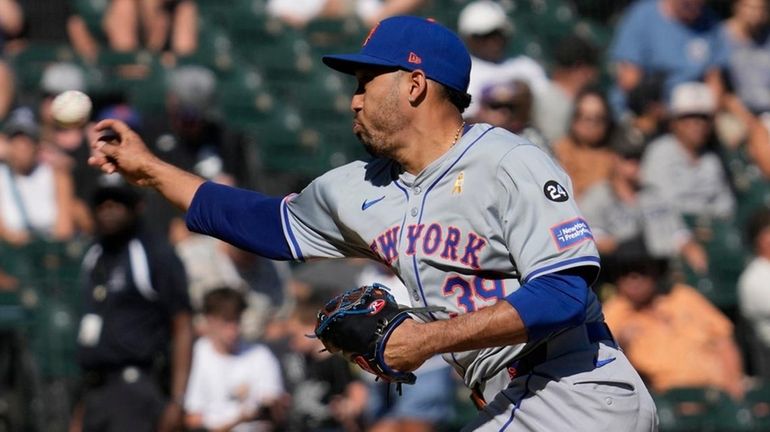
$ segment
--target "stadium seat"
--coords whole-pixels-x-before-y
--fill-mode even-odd
[[[695,238],[704,248],[707,254],[709,263],[708,275],[698,275],[686,267],[684,273],[687,283],[696,288],[713,303],[722,310],[732,310],[737,304],[737,281],[746,264],[748,257],[747,251],[743,244],[741,233],[733,220],[726,220],[688,215],[684,218],[686,223],[692,231]]]
[[[77,58],[72,48],[67,45],[59,44],[32,44],[11,58],[11,63],[15,71],[17,89],[20,93],[29,95],[30,94],[34,95],[38,93],[39,85],[45,68],[51,64],[58,62],[77,62]]]
[[[75,13],[83,19],[91,35],[101,42],[105,42],[108,41],[104,32],[102,22],[104,14],[109,4],[110,0],[75,0],[71,2]]]
[[[358,50],[366,34],[365,25],[354,17],[342,18],[344,19],[322,18],[311,20],[302,31],[303,36],[317,56],[329,53],[340,52],[353,52]]]
[[[750,410],[753,420],[754,426],[754,430],[759,431],[770,431],[770,383],[766,382],[761,382],[745,394],[744,405]]]
[[[227,72],[235,66],[235,64],[233,44],[229,34],[221,27],[210,20],[201,18],[199,21],[199,38],[198,47],[195,53],[177,58],[177,65],[201,65],[210,69],[218,74],[222,74]]]
[[[659,394],[654,397],[658,413],[660,424],[660,430],[663,432],[680,432],[701,431],[708,419],[708,414],[709,406],[704,389],[676,389],[663,394]]]

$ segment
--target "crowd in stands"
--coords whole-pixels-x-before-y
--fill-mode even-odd
[[[95,121],[111,117],[126,121],[165,160],[211,180],[279,195],[299,191],[314,175],[365,155],[350,131],[349,99],[353,83],[321,67],[320,53],[357,49],[369,28],[386,16],[409,13],[433,18],[458,32],[472,54],[471,105],[464,115],[467,122],[487,122],[523,136],[556,159],[571,178],[573,194],[590,225],[604,265],[595,289],[604,303],[606,321],[659,403],[662,430],[675,430],[687,421],[696,430],[724,422],[739,430],[770,430],[770,81],[770,4],[765,0],[644,0],[604,2],[561,0],[0,0],[0,386],[0,430],[125,430],[452,431],[472,412],[466,391],[442,359],[432,359],[417,371],[417,385],[404,387],[403,396],[326,352],[310,334],[323,301],[344,289],[374,282],[383,282],[409,303],[404,287],[388,270],[359,260],[292,264],[270,261],[186,229],[181,214],[153,192],[133,190],[118,177],[102,175],[87,164]],[[51,99],[65,90],[83,90],[95,101],[87,124],[61,125],[51,117]]]

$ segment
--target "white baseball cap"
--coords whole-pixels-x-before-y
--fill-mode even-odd
[[[488,34],[496,30],[500,30],[507,34],[512,31],[512,26],[507,16],[505,11],[500,4],[490,0],[479,0],[469,4],[460,12],[458,20],[458,30],[460,34],[464,36]]]
[[[706,84],[699,82],[685,82],[675,86],[672,92],[669,107],[670,116],[677,117],[688,115],[712,115],[716,112],[717,106],[717,102],[714,94],[710,88]]]

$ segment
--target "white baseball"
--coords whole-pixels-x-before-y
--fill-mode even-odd
[[[84,124],[89,118],[92,107],[91,99],[85,93],[75,90],[69,90],[57,95],[52,102],[51,107],[51,114],[56,121],[62,124],[69,125]]]

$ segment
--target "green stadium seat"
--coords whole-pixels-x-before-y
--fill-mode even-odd
[[[198,47],[195,53],[177,58],[177,65],[201,65],[206,67],[219,74],[226,73],[234,67],[236,62],[234,58],[235,55],[232,41],[228,32],[218,25],[206,19],[199,19],[199,30]]]
[[[71,2],[73,4],[74,10],[85,22],[90,34],[97,38],[100,42],[106,42],[107,38],[104,32],[102,22],[104,14],[111,0],[75,0]]]
[[[712,218],[693,216],[684,216],[685,222],[690,228],[696,240],[705,248],[709,261],[709,269],[707,275],[697,275],[688,268],[683,269],[686,282],[696,288],[713,303],[722,310],[729,311],[737,305],[737,281],[747,262],[749,254],[743,243],[741,233],[733,220],[723,220]]]
[[[220,107],[228,124],[240,130],[247,129],[269,117],[277,103],[277,99],[267,88],[264,77],[256,68],[238,64],[231,71],[221,76],[218,85],[218,95]]]
[[[11,62],[15,71],[15,75],[17,82],[17,88],[23,93],[37,94],[41,78],[46,67],[53,63],[62,62],[73,62],[77,63],[78,60],[72,48],[67,45],[57,44],[30,44],[22,51],[12,57]]]
[[[329,18],[322,18],[311,20],[302,31],[302,35],[309,44],[312,50],[319,54],[324,54],[336,52],[353,52],[359,49],[367,31],[364,24],[354,17],[337,19]]]
[[[746,393],[744,400],[744,405],[750,410],[753,420],[754,426],[754,430],[759,431],[770,431],[770,383],[766,382],[762,382]]]
[[[661,432],[688,432],[701,431],[704,427],[708,419],[710,406],[707,400],[704,389],[676,389],[663,394],[656,395],[654,396],[659,418]]]

